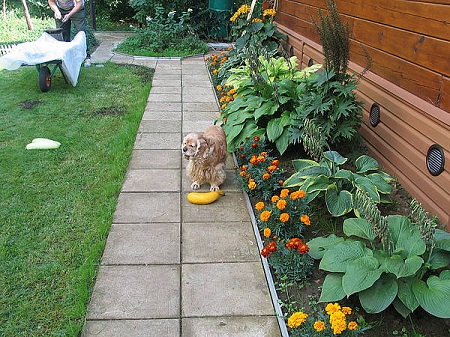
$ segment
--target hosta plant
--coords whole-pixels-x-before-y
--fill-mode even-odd
[[[343,230],[346,237],[330,236],[316,238],[308,242],[311,257],[320,260],[319,268],[328,272],[323,284],[320,302],[338,301],[346,297],[357,295],[362,306],[368,313],[379,313],[392,304],[397,311],[405,317],[420,306],[432,315],[442,318],[450,318],[450,309],[448,302],[450,295],[450,233],[436,229],[431,246],[426,244],[418,227],[412,224],[406,216],[393,215],[383,218],[386,226],[383,236],[377,236],[372,224],[364,218],[349,218],[344,221]]]
[[[228,150],[233,153],[239,145],[246,137],[265,136],[268,141],[275,144],[278,151],[283,154],[289,145],[300,140],[300,134],[296,131],[301,123],[295,108],[298,104],[298,95],[297,91],[300,83],[312,73],[316,72],[320,68],[319,64],[299,71],[296,57],[286,59],[282,57],[276,58],[266,58],[262,56],[256,59],[248,59],[246,65],[231,70],[231,74],[226,83],[236,90],[237,97],[222,110],[221,118],[224,122],[223,127],[227,135]]]
[[[342,166],[347,163],[348,159],[342,156],[337,151],[327,151],[322,154],[320,161],[316,161],[308,159],[298,159],[293,161],[293,166],[296,172],[283,182],[285,187],[295,187],[305,190],[309,202],[319,195],[323,195],[328,211],[334,216],[341,216],[348,213],[353,210],[357,216],[360,212],[354,201],[354,195],[358,188],[364,191],[375,203],[380,203],[388,194],[392,193],[392,187],[390,182],[394,179],[386,173],[382,172],[378,163],[374,158],[366,155],[362,155],[355,160],[355,172]]]

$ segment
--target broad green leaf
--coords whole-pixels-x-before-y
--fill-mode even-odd
[[[450,318],[450,307],[449,303],[450,293],[450,279],[441,278],[433,275],[428,278],[426,283],[421,280],[415,280],[412,285],[412,289],[416,298],[423,309],[433,315],[442,318]]]
[[[320,164],[313,160],[303,159],[297,159],[292,161],[292,164],[295,171],[301,171],[312,166],[320,166]]]
[[[430,269],[434,270],[446,267],[450,265],[450,252],[435,248],[432,252],[432,253],[427,262],[430,266]]]
[[[376,258],[372,256],[363,256],[352,261],[347,264],[346,271],[342,279],[342,285],[345,292],[347,296],[360,292],[366,289],[371,287],[379,278],[382,273],[382,269],[379,269],[379,264]]]
[[[254,117],[257,122],[261,117],[266,116],[271,116],[276,112],[277,112],[279,108],[279,104],[273,101],[266,101],[260,105],[254,112]]]
[[[342,278],[343,274],[339,273],[328,273],[325,278],[322,287],[321,296],[320,294],[319,302],[337,302],[343,299],[346,295],[343,289],[342,284]]]
[[[355,162],[356,168],[356,172],[359,173],[364,173],[370,171],[376,171],[380,169],[380,165],[379,164],[375,159],[371,157],[366,155],[361,155],[363,156],[358,157]]]
[[[338,165],[343,165],[347,160],[348,159],[344,157],[339,154],[338,152],[334,151],[326,151],[323,153],[323,157],[332,162]]]
[[[385,179],[383,175],[377,172],[378,173],[373,173],[366,176],[368,178],[369,178],[376,187],[378,191],[379,192],[383,194],[388,194],[392,193],[393,190],[391,184],[390,184],[388,179]]]
[[[434,240],[437,248],[450,252],[450,233],[440,229],[436,229],[435,232]]]
[[[343,169],[339,169],[334,176],[335,178],[344,179],[349,180],[347,181],[353,182],[354,180],[354,174],[349,170]]]
[[[327,207],[328,211],[334,216],[341,216],[351,211],[353,207],[352,194],[348,191],[344,190],[338,191],[337,185],[333,184],[328,187],[325,193],[325,200]]]
[[[398,298],[403,304],[404,306],[412,312],[419,306],[419,303],[416,298],[413,292],[412,287],[412,283],[416,280],[418,280],[414,277],[409,277],[407,278],[402,278],[397,280],[398,288],[398,295],[397,293]]]
[[[325,253],[320,261],[319,268],[331,272],[340,272],[345,273],[347,269],[348,264],[353,262],[356,259],[366,256],[372,256],[373,254],[371,250],[366,248],[362,242],[358,241],[347,240],[342,242],[337,243],[329,248]]]
[[[391,257],[385,260],[386,265],[386,269],[391,273],[395,274],[397,278],[406,277],[414,275],[422,266],[424,262],[422,258],[418,256],[413,256],[404,260],[400,255],[394,254]]]
[[[386,217],[387,222],[389,230],[390,230],[391,238],[395,243],[394,250],[400,254],[403,258],[407,258],[416,255],[421,255],[426,251],[426,246],[422,239],[422,235],[417,227],[412,225],[407,217],[398,215],[392,215]]]
[[[273,142],[280,137],[284,129],[284,127],[281,122],[281,118],[274,118],[269,121],[266,129],[269,142]]]
[[[308,193],[311,193],[317,191],[325,191],[328,187],[330,185],[330,181],[328,177],[324,175],[318,175],[320,176],[307,178],[304,182],[303,186],[304,190]]]
[[[280,154],[282,155],[286,150],[289,145],[289,133],[288,129],[284,129],[283,133],[277,139],[275,142],[276,147]]]
[[[395,276],[391,274],[383,274],[371,287],[359,293],[360,302],[365,311],[369,313],[378,313],[386,309],[394,300],[397,295],[398,287]]]
[[[393,306],[400,315],[402,315],[404,319],[405,318],[409,316],[412,312],[411,310],[407,308],[404,304],[399,298],[398,296],[397,296],[392,303]]]
[[[340,242],[344,242],[344,239],[333,234],[330,235],[326,237],[317,237],[309,241],[307,244],[310,249],[309,253],[308,253],[312,258],[317,259],[322,259],[323,256],[328,249],[333,246]]]
[[[344,220],[343,227],[344,234],[348,236],[355,236],[372,241],[377,237],[373,229],[373,225],[365,219],[359,218],[349,218]]]
[[[380,196],[379,196],[377,188],[369,178],[359,175],[355,175],[355,185],[367,193],[367,194],[371,199],[377,203],[381,202],[380,201]]]

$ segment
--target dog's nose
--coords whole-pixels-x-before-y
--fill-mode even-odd
[[[183,154],[184,153],[187,151],[187,147],[183,147],[182,150]]]

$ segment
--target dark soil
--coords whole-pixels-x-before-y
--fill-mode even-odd
[[[141,79],[142,84],[148,83],[152,81],[155,70],[152,68],[138,65],[126,64],[118,64],[118,66],[125,67],[131,70],[134,75],[137,76]]]
[[[36,106],[43,103],[42,101],[38,100],[28,100],[21,102],[19,105],[22,109],[29,110],[33,109]]]

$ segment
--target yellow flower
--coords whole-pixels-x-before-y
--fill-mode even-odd
[[[282,189],[280,193],[280,197],[283,198],[287,197],[289,194],[289,189]]]
[[[321,331],[325,330],[326,327],[324,322],[322,321],[316,321],[314,324],[314,328],[317,332],[321,332]]]
[[[252,190],[256,189],[257,185],[255,181],[251,181],[248,183],[248,187],[251,191]]]
[[[310,219],[308,215],[302,215],[300,219],[304,224],[309,226],[311,224]]]
[[[346,316],[342,311],[338,310],[335,310],[337,311],[331,313],[330,316],[331,330],[332,328],[334,335],[341,334],[347,328],[346,321]],[[333,306],[331,310],[334,310],[338,307],[334,306]]]
[[[260,220],[264,222],[268,221],[271,215],[271,212],[269,211],[263,211],[260,215]]]
[[[274,204],[275,203],[279,200],[279,196],[275,195],[273,196],[272,196],[271,200]]]
[[[348,329],[351,330],[357,330],[358,326],[358,324],[356,322],[352,321],[348,323]]]
[[[265,206],[264,202],[258,202],[257,204],[256,202],[255,208],[259,211],[261,211],[264,207]]]
[[[269,237],[271,236],[271,229],[267,227],[268,228],[265,228],[263,233],[264,237],[268,238]]]
[[[293,200],[299,199],[303,198],[306,194],[306,192],[302,190],[297,190],[299,191],[295,191],[291,193],[290,198]]]
[[[350,315],[352,313],[352,309],[349,307],[342,307],[341,311],[346,315]]]
[[[333,303],[329,303],[325,308],[325,310],[329,316],[330,315],[338,311],[341,309],[340,305],[337,303],[331,304]]]
[[[290,216],[289,215],[288,213],[282,213],[279,218],[281,222],[285,223],[285,222],[289,221]]]
[[[262,22],[262,19],[258,18],[254,18],[253,17],[252,22]]]
[[[223,89],[224,88],[220,85],[217,85],[216,87],[217,91],[222,91]]]
[[[276,206],[279,210],[283,210],[285,209],[287,204],[286,200],[282,199],[281,199],[277,201]]]
[[[304,322],[305,322],[308,316],[308,315],[302,312],[296,312],[290,316],[287,323],[290,328],[294,328],[298,327]]]
[[[263,11],[263,17],[270,16],[274,17],[276,14],[276,10],[272,9],[267,9]]]

